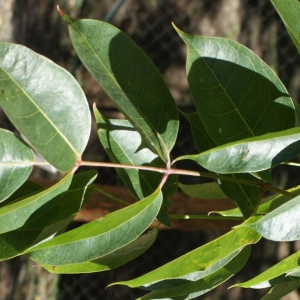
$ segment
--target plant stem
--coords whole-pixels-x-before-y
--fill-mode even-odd
[[[227,220],[238,221],[242,221],[245,220],[241,217],[233,217],[219,216],[195,215],[182,215],[172,214],[168,214],[169,217],[173,219],[194,219],[201,220],[199,219],[214,220]]]
[[[176,174],[177,175],[182,175],[200,177],[224,180],[234,182],[251,186],[254,186],[258,188],[262,188],[266,191],[272,191],[276,193],[282,194],[292,198],[296,196],[292,193],[269,185],[266,185],[263,181],[255,182],[238,178],[230,177],[225,175],[217,174],[202,172],[187,170],[171,168],[163,168],[148,166],[139,166],[123,164],[104,162],[80,161],[82,162],[78,162],[77,167],[82,166],[107,167],[121,168],[128,169],[132,169],[148,171],[156,172],[168,175]],[[22,162],[22,165],[50,165],[49,163],[45,162]]]

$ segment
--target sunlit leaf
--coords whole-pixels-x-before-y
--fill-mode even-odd
[[[0,233],[3,233],[17,229],[21,227],[31,218],[32,214],[41,209],[48,202],[58,195],[66,191],[70,186],[73,175],[73,173],[69,173],[59,182],[53,186],[41,192],[23,200],[9,204],[5,206],[0,209]]]
[[[278,263],[257,276],[247,281],[242,283],[236,284],[232,287],[236,286],[246,288],[255,288],[257,289],[269,287],[282,282],[286,278],[285,274],[299,266],[300,251],[294,254],[286,258]],[[286,280],[289,281],[289,279]]]
[[[261,218],[257,221],[253,223],[246,223],[239,226],[245,226],[253,229],[263,236],[264,238],[269,239],[275,241],[292,241],[300,239],[300,230],[299,232],[300,220],[299,216],[300,210],[300,196],[298,196],[293,199],[273,210],[269,213]]]
[[[34,155],[31,149],[16,136],[12,133],[4,129],[0,129],[0,202],[5,200],[7,198],[24,183],[30,174],[32,170],[32,165],[26,163],[34,161]]]
[[[211,171],[218,173],[238,173],[257,172],[271,168],[281,163],[289,160],[299,154],[300,138],[300,130],[298,126],[284,131],[266,134],[261,136],[254,137],[223,145],[218,147],[196,155],[187,155],[179,157],[176,160],[190,159],[195,161],[203,167]]]
[[[167,162],[169,154],[176,140],[178,128],[178,113],[174,100],[161,75],[151,61],[139,47],[125,34],[114,26],[104,22],[93,20],[73,20],[60,11],[63,18],[69,25],[69,33],[76,52],[85,66],[110,97],[118,108],[133,125],[143,137],[148,146],[164,160]]]
[[[255,243],[260,239],[260,235],[251,230],[247,230],[240,228],[237,230],[233,230],[217,239],[202,246],[170,262],[159,268],[133,280],[117,282],[113,284],[119,284],[126,285],[132,288],[137,287],[142,287],[149,290],[166,289],[185,284],[187,280],[192,281],[196,281],[215,272],[223,267],[239,253],[246,245]]]
[[[114,269],[134,259],[145,252],[153,244],[156,239],[157,233],[157,229],[153,229],[152,231],[141,236],[135,240],[131,243],[107,255],[91,261],[74,264],[66,265],[52,266],[54,265],[42,265],[45,269],[52,273],[64,274],[85,273],[98,272],[110,270]]]
[[[300,283],[297,282],[292,280],[287,281],[289,282],[285,282],[280,284],[276,284],[265,296],[260,299],[263,300],[280,300],[280,299],[300,287]]]
[[[0,104],[6,114],[18,130],[23,134],[38,153],[47,161],[59,170],[66,172],[70,171],[81,157],[81,155],[87,143],[89,136],[91,124],[91,118],[87,102],[84,94],[78,83],[68,72],[44,57],[23,46],[12,44],[0,43]]]
[[[179,286],[163,290],[154,291],[138,299],[143,300],[158,299],[171,300],[194,299],[194,298],[204,294],[213,289],[237,273],[246,263],[248,259],[250,252],[250,248],[249,246],[244,249],[226,265],[215,272],[196,281],[186,280],[186,282]]]
[[[58,236],[51,240],[33,247],[28,254],[33,260],[37,261],[41,264],[48,264],[53,266],[70,264],[90,261],[109,254],[129,244],[144,232],[155,218],[160,208],[162,201],[162,194],[159,189],[148,197],[136,203],[112,213],[101,219],[96,220],[87,224]]]
[[[22,252],[40,242],[52,236],[67,226],[78,212],[89,196],[92,190],[90,185],[94,180],[96,176],[96,171],[88,171],[74,176],[74,177],[68,191],[58,195],[38,209],[30,216],[23,226],[17,229],[0,235],[0,260],[8,259],[21,254]]]

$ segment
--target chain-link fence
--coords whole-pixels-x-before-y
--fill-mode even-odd
[[[201,1],[185,0],[138,0],[115,1],[121,5],[111,15],[114,2],[107,0],[100,1],[92,0],[65,0],[60,2],[61,8],[75,17],[85,17],[99,19],[110,18],[112,23],[127,33],[149,56],[162,73],[178,105],[187,111],[193,111],[193,106],[185,74],[185,46],[172,27],[171,22],[186,32],[204,35],[223,36],[240,42],[253,50],[275,70],[288,89],[294,99],[299,100],[299,83],[300,71],[299,56],[297,50],[291,41],[281,21],[269,0],[205,0]],[[34,50],[47,56],[72,71],[82,86],[90,103],[96,102],[98,108],[108,115],[118,116],[118,112],[113,107],[101,89],[78,62],[71,47],[66,28],[55,11],[55,2],[51,0],[20,1],[14,0],[0,0],[2,23],[0,30],[1,38],[27,45]],[[123,286],[104,287],[113,282],[130,279],[143,274],[211,240],[223,232],[208,231],[198,232],[192,231],[188,232],[171,230],[160,232],[154,246],[140,257],[120,268],[107,272],[91,274],[51,276],[56,288],[52,288],[52,299],[71,299],[76,300],[97,299],[134,299],[143,294],[142,290],[131,290]],[[258,299],[263,293],[258,290],[248,290],[234,289],[227,291],[227,287],[238,281],[243,281],[272,265],[299,248],[297,243],[274,243],[267,241],[254,246],[251,259],[243,271],[231,280],[210,293],[199,297],[199,299]],[[25,299],[16,291],[30,286],[21,275],[23,271],[14,266],[25,262],[15,258],[12,270],[4,272],[4,264],[0,265],[1,280],[10,272],[14,274],[11,279],[25,283],[16,285],[7,293],[8,297],[2,299]],[[195,152],[192,139],[187,133],[186,122],[182,121],[178,142],[174,150],[174,156]],[[100,147],[96,133],[91,138],[84,158],[90,160],[107,160],[106,155]],[[122,184],[112,169],[100,169],[98,178],[99,183],[117,186]],[[49,295],[45,298],[45,290],[28,295],[28,299],[51,299]],[[300,178],[286,174],[286,184],[294,185]],[[12,128],[0,110],[1,126]],[[38,270],[33,282],[38,285],[39,279],[46,275]],[[31,261],[26,263],[30,273],[36,272]],[[74,222],[72,228],[81,225]],[[11,23],[12,28],[8,29],[7,23]],[[295,293],[295,299],[300,299]]]

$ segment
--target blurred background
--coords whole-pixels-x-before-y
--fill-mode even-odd
[[[198,1],[186,0],[100,0],[0,0],[0,41],[22,44],[47,57],[70,71],[76,78],[85,92],[90,106],[95,103],[100,111],[109,117],[117,118],[122,116],[114,107],[103,91],[80,63],[72,47],[66,26],[56,11],[56,4],[60,5],[61,9],[74,18],[90,18],[109,21],[129,35],[148,55],[161,72],[179,107],[187,111],[194,111],[185,72],[186,47],[173,29],[171,22],[185,32],[202,35],[225,37],[235,40],[250,48],[275,71],[286,86],[292,98],[299,102],[300,74],[299,54],[291,41],[281,21],[269,0],[202,0]],[[110,299],[134,299],[144,294],[143,291],[117,286],[105,289],[108,284],[120,280],[127,280],[143,274],[223,234],[230,226],[224,227],[222,222],[214,226],[205,223],[201,225],[186,220],[174,229],[160,231],[156,243],[144,255],[120,268],[109,272],[79,275],[51,275],[24,256],[0,263],[0,300],[48,300],[71,299],[75,300]],[[300,249],[300,243],[275,243],[268,241],[263,241],[253,247],[251,258],[243,270],[227,282],[211,292],[197,298],[207,300],[216,300],[259,299],[267,290],[226,289],[232,284],[244,281],[256,275],[292,253]],[[174,150],[174,156],[186,153],[196,153],[186,120],[181,120],[181,124],[178,142]],[[276,172],[274,180],[277,186],[288,188],[299,183],[300,179],[295,168],[282,167]],[[85,155],[84,160],[106,161],[107,157],[100,145],[94,125],[91,136]],[[121,189],[123,185],[113,169],[99,169],[98,183]],[[44,181],[48,184],[58,179],[57,175],[36,168],[32,175],[33,180]],[[0,124],[2,128],[14,129],[0,109]],[[299,295],[297,290],[284,298],[286,300],[300,299]],[[70,229],[81,225],[82,218],[71,224]],[[103,200],[99,195],[99,203]]]

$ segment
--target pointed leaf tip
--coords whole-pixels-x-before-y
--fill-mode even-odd
[[[60,15],[64,21],[65,22],[70,25],[72,25],[75,20],[70,17],[66,14],[60,9],[59,5],[57,5],[57,10]]]

